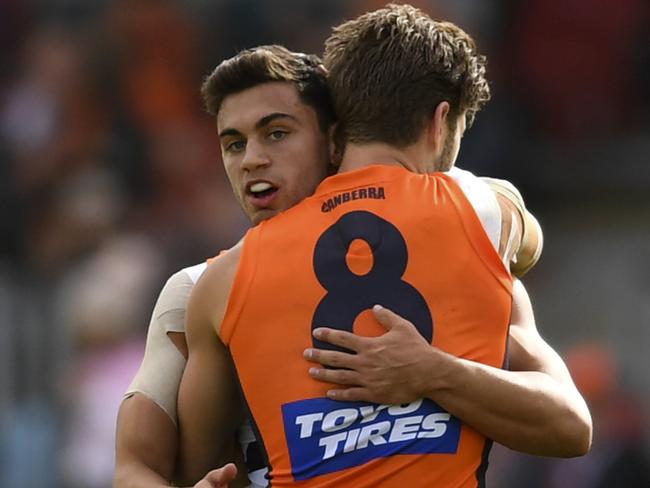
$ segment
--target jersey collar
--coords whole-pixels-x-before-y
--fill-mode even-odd
[[[408,171],[401,166],[392,165],[377,163],[357,169],[336,174],[325,179],[317,186],[314,195],[319,195],[331,193],[339,190],[359,186],[364,186],[381,181],[391,180]]]

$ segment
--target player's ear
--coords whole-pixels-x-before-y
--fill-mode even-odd
[[[345,147],[345,136],[341,125],[337,122],[332,124],[328,130],[330,161],[331,165],[337,170],[340,165]]]
[[[444,101],[437,105],[436,109],[430,117],[426,127],[427,137],[435,152],[438,153],[444,149],[448,128],[448,124],[447,123],[450,110],[450,106],[448,102]]]

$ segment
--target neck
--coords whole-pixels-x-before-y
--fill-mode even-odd
[[[341,173],[358,169],[374,164],[380,164],[394,166],[401,166],[410,171],[418,173],[429,173],[436,170],[429,165],[425,164],[426,160],[420,153],[417,146],[410,146],[403,148],[399,148],[385,143],[377,142],[369,143],[347,143],[338,172]]]

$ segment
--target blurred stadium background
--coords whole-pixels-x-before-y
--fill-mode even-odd
[[[153,300],[169,273],[198,262],[235,243],[248,225],[233,199],[220,162],[213,122],[202,112],[198,91],[202,79],[220,60],[245,47],[279,42],[294,50],[319,53],[332,25],[384,3],[373,0],[178,0],[0,0],[0,487],[108,487],[111,483],[115,416],[120,397],[139,363]],[[492,455],[491,487],[647,487],[650,387],[650,4],[645,0],[528,0],[413,0],[435,17],[450,19],[472,33],[487,56],[494,97],[465,138],[459,164],[475,173],[508,178],[517,185],[545,228],[546,248],[540,263],[526,278],[543,335],[564,355],[589,402],[595,419],[594,449],[586,458],[570,461],[540,460],[496,448]]]

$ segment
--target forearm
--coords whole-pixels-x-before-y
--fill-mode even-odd
[[[171,486],[169,481],[160,476],[156,471],[144,465],[135,463],[124,464],[116,468],[113,488],[168,488]]]
[[[117,425],[116,462],[114,481],[114,488],[156,488],[170,485],[169,481],[172,477],[176,454],[177,438],[176,427],[168,415],[153,402],[141,394],[136,394],[124,400],[120,408]]]
[[[181,385],[178,408],[180,433],[179,444],[178,480],[186,484],[198,481],[200,477],[211,469],[217,467],[219,447],[216,443],[224,437],[219,438],[216,430],[211,428],[203,418],[211,420],[208,414],[201,407],[204,401],[203,392],[184,377]],[[216,434],[210,439],[206,438],[206,434],[210,435],[212,433]],[[186,374],[190,370],[189,365]]]
[[[178,473],[183,483],[195,482],[212,469],[221,465],[224,460],[232,460],[232,442],[235,430],[242,420],[238,393],[234,379],[234,373],[225,355],[214,355],[204,362],[191,355],[181,383],[178,406],[180,435]]]
[[[588,410],[581,397],[571,388],[555,380],[547,374],[535,371],[507,371],[451,356],[433,348],[429,360],[431,371],[437,371],[427,389],[427,396],[451,413],[487,437],[512,449],[537,455],[570,457],[584,454],[590,446],[583,441],[591,435],[583,435],[586,425],[590,423]]]

